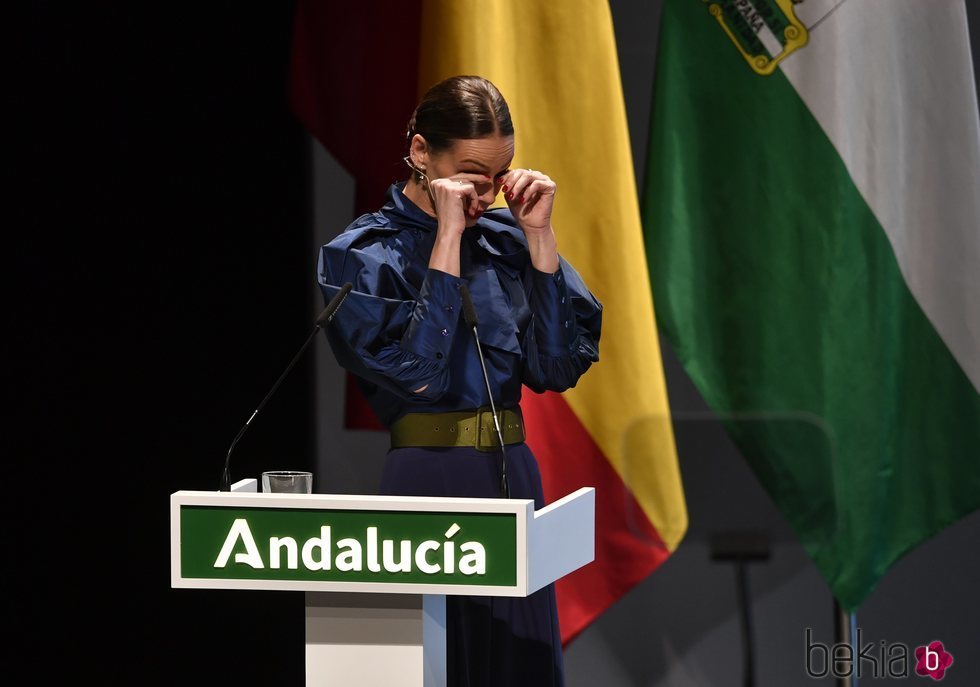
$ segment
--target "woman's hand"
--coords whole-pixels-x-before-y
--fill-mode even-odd
[[[550,177],[538,171],[527,169],[516,169],[508,172],[504,177],[502,190],[509,207],[519,226],[528,238],[551,231],[551,215],[557,187]]]
[[[460,277],[460,248],[461,238],[466,228],[467,216],[474,217],[478,213],[481,203],[473,182],[485,184],[489,182],[489,178],[481,174],[461,173],[452,177],[432,179],[429,183],[429,191],[438,221],[436,240],[433,246],[429,261],[429,267]]]
[[[556,237],[551,224],[551,216],[556,189],[556,184],[546,174],[528,169],[515,169],[504,175],[503,190],[510,209],[527,241],[532,263],[537,270],[550,274],[556,272],[559,268]]]
[[[450,177],[433,179],[428,183],[439,224],[439,232],[448,232],[458,238],[465,231],[467,218],[475,216],[480,209],[481,201],[474,185],[476,183],[486,184],[490,179],[484,175],[468,173],[460,173]]]

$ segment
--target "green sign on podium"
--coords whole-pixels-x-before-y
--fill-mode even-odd
[[[234,484],[231,492],[179,491],[171,495],[171,583],[173,588],[279,590],[306,592],[307,685],[422,685],[437,687],[445,684],[445,595],[526,596],[594,560],[594,488],[583,488],[536,512],[532,500],[351,495],[257,493],[254,478]]]

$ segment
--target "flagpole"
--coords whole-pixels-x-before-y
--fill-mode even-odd
[[[733,562],[736,575],[736,594],[740,625],[742,645],[742,687],[755,687],[754,641],[754,634],[751,613],[751,599],[748,577],[748,563],[768,561],[770,556],[768,535],[764,532],[746,531],[724,531],[713,533],[711,539],[711,558],[715,561]]]
[[[856,614],[852,612],[846,612],[840,605],[838,600],[834,596],[835,636],[835,644],[845,644],[851,647],[851,669],[848,675],[838,675],[838,687],[858,687],[857,664],[857,658],[859,649],[856,645]],[[827,659],[833,661],[833,651]]]
[[[743,687],[755,687],[755,678],[753,640],[753,634],[750,611],[751,604],[745,559],[739,559],[735,561],[736,579],[742,641],[743,657]]]

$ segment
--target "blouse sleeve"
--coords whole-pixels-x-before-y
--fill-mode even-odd
[[[358,248],[327,244],[320,251],[317,270],[318,280],[325,302],[330,300],[344,283],[350,282],[353,287],[327,328],[328,339],[339,364],[364,379],[414,403],[431,403],[439,400],[449,386],[449,351],[459,319],[461,298],[459,278],[431,268],[426,271],[420,288],[413,287],[400,271],[398,256],[390,252],[382,241]]]
[[[528,298],[532,316],[531,326],[526,331],[522,345],[524,356],[523,383],[535,392],[552,391],[563,391],[575,385],[582,374],[598,359],[598,346],[601,328],[602,305],[590,292],[579,275],[567,261],[559,256],[559,269],[551,275],[530,267],[531,277]]]

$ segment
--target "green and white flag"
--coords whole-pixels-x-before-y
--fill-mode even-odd
[[[753,421],[726,420],[729,431],[762,484],[788,520],[844,609],[854,610],[901,555],[980,506],[980,125],[964,0],[667,0],[663,10],[643,202],[644,232],[659,325],[703,397],[721,418],[760,417]]]

